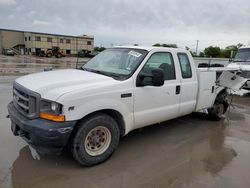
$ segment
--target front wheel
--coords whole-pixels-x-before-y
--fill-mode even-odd
[[[74,159],[82,165],[87,166],[91,166],[102,162],[109,158],[119,144],[120,134],[117,122],[111,117],[105,114],[96,114],[96,115],[89,117],[80,123],[80,125],[73,139],[71,150]]]

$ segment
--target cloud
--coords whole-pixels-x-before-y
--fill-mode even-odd
[[[209,45],[215,45],[223,47],[227,45],[240,43],[247,43],[250,39],[250,13],[250,0],[238,0],[236,4],[234,0],[209,0],[205,1],[195,0],[156,0],[152,1],[140,0],[128,0],[124,1],[120,0],[99,0],[95,1],[91,0],[74,0],[74,4],[58,0],[49,0],[37,1],[23,0],[15,7],[10,6],[0,7],[0,17],[3,21],[0,22],[0,28],[5,28],[65,34],[73,35],[88,34],[93,34],[95,37],[95,44],[98,45],[110,46],[111,42],[115,45],[124,44],[131,44],[138,43],[142,45],[151,45],[155,43],[175,43],[181,46],[195,47],[196,40],[199,40],[199,47],[203,48]],[[8,15],[14,15],[16,19],[8,20]]]
[[[38,20],[33,20],[33,23],[31,24],[38,26],[48,26],[52,24],[51,22]]]
[[[27,15],[28,17],[32,17],[35,16],[36,12],[37,11],[32,10],[28,12]]]
[[[0,5],[12,5],[16,4],[16,1],[14,0],[0,0]]]
[[[15,15],[14,14],[10,14],[10,16],[9,14],[7,18],[11,20],[15,19]]]

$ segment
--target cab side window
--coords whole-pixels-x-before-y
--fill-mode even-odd
[[[191,78],[192,76],[192,71],[188,56],[187,55],[186,53],[179,53],[177,54],[179,61],[180,65],[182,74],[182,78]]]
[[[152,55],[151,56],[148,60],[144,67],[143,66],[142,72],[146,74],[151,74],[152,70],[156,68],[162,69],[164,73],[164,76],[165,80],[172,80],[176,79],[176,77],[174,63],[171,53],[165,52],[157,52]]]

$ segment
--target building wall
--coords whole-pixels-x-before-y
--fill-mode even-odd
[[[83,37],[73,37],[67,36],[53,35],[47,34],[33,33],[25,32],[24,35],[24,41],[26,50],[25,50],[29,55],[29,53],[33,53],[33,55],[36,51],[36,49],[47,50],[45,49],[50,49],[53,47],[59,47],[66,52],[69,52],[74,55],[80,50],[84,50],[93,51],[94,49],[94,40],[93,38]]]
[[[26,48],[24,50],[25,54],[34,54],[36,53],[36,49],[43,50],[50,49],[53,47],[59,47],[63,50],[69,54],[73,55],[77,54],[78,51],[83,50],[93,51],[94,49],[94,37],[84,36],[72,36],[41,33],[32,32],[20,31],[19,31],[0,29],[0,53],[2,53],[2,49],[5,48],[12,48],[18,45],[22,45],[22,48]],[[40,41],[36,40],[40,38]]]
[[[2,50],[6,48],[12,48],[16,46],[22,44],[20,45],[24,44],[24,33],[19,31],[13,31],[1,30],[0,33],[0,53],[2,53]]]

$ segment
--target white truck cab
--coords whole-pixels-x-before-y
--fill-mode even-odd
[[[250,90],[250,46],[244,46],[246,47],[241,47],[237,52],[235,57],[232,62],[227,66],[230,68],[239,68],[241,71],[240,75],[243,77],[248,79],[248,80],[244,86],[243,89],[245,89]]]
[[[168,120],[198,111],[207,109],[210,116],[219,120],[226,111],[228,106],[228,96],[227,87],[234,87],[238,89],[247,81],[229,72],[224,72],[218,81],[216,77],[216,69],[208,68],[196,68],[192,57],[189,52],[183,49],[173,48],[126,46],[121,46],[105,50],[96,56],[78,70],[57,70],[26,75],[15,80],[13,88],[13,101],[8,105],[8,109],[12,124],[12,130],[14,134],[23,138],[41,154],[60,154],[64,147],[69,146],[75,160],[83,165],[90,166],[105,161],[113,152],[118,145],[121,136],[128,134],[132,130]]]

